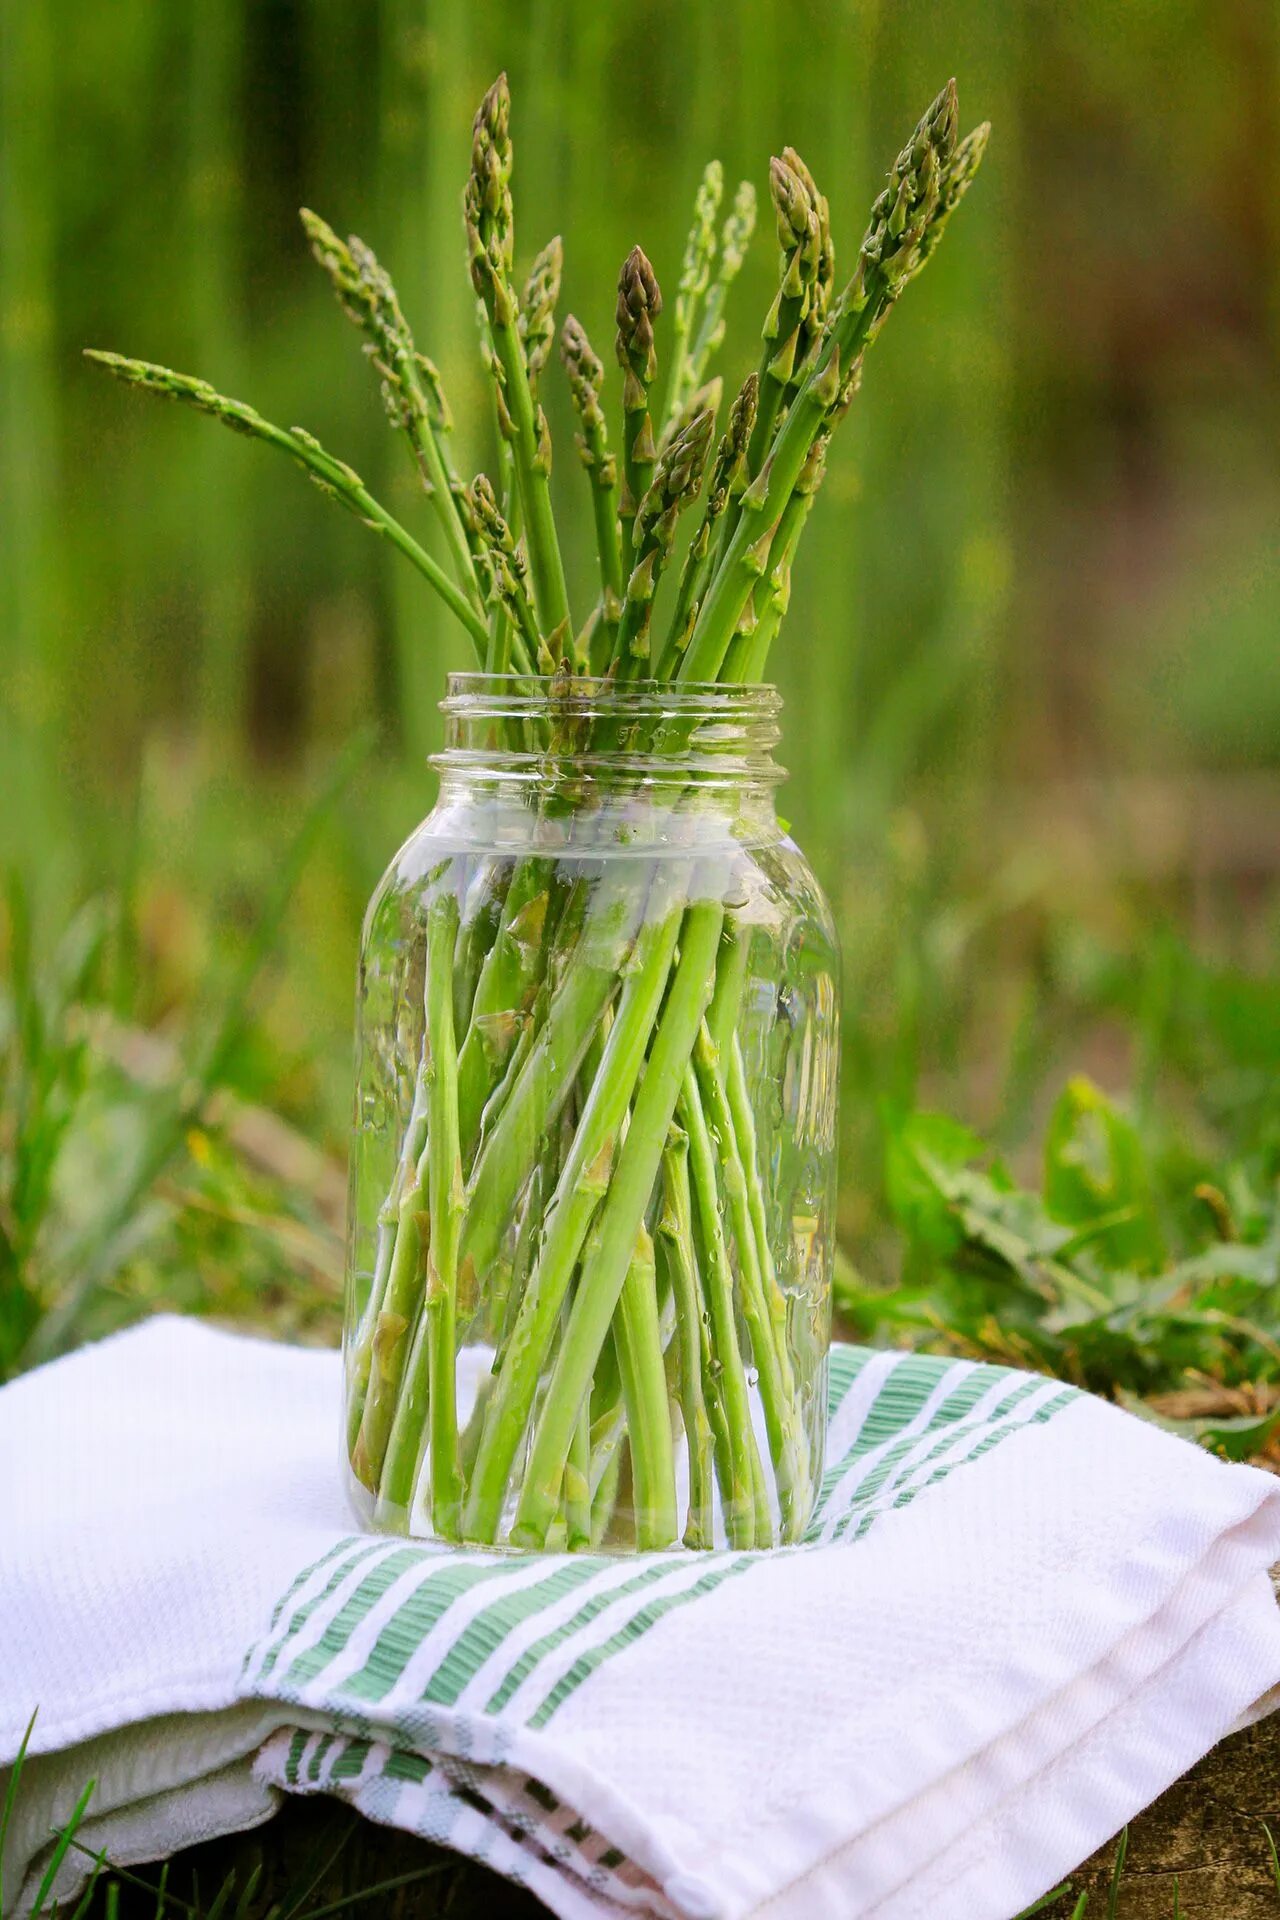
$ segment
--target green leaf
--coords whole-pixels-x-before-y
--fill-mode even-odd
[[[39,1709],[33,1711],[27,1724],[11,1767],[3,1803],[0,1807],[0,1915],[5,1912],[3,1885],[3,1862],[7,1835],[30,1740]]]
[[[1096,1255],[1112,1268],[1129,1267],[1144,1271],[1157,1271],[1164,1261],[1163,1239],[1156,1221],[1145,1151],[1136,1128],[1089,1079],[1079,1075],[1069,1082],[1051,1114],[1044,1150],[1044,1190],[1046,1207],[1053,1218],[1079,1228],[1097,1226],[1093,1244]]]
[[[1119,1836],[1108,1895],[1107,1920],[1116,1920],[1118,1909],[1120,1885],[1126,1860],[1129,1835],[1129,1830],[1126,1825]]]
[[[962,1232],[951,1205],[949,1177],[985,1152],[984,1144],[973,1132],[948,1116],[921,1112],[908,1115],[898,1128],[890,1133],[886,1151],[886,1190],[894,1214],[909,1236],[937,1254],[954,1252],[962,1241]]]
[[[1031,1920],[1070,1892],[1070,1882],[1062,1882],[1050,1890],[1016,1916],[1016,1920]]]
[[[58,1838],[50,1857],[36,1895],[32,1911],[33,1916],[40,1916],[44,1911],[61,1866],[75,1839],[76,1833],[82,1822],[88,1805],[96,1786],[96,1780],[90,1779],[85,1785],[67,1822],[58,1832]]]
[[[1274,1880],[1278,1894],[1280,1894],[1280,1854],[1277,1850],[1276,1842],[1270,1825],[1264,1820],[1261,1824],[1267,1841]]]

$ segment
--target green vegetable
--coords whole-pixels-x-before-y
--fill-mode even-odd
[[[765,1170],[736,1030],[746,951],[732,908],[699,896],[695,861],[676,858],[644,889],[566,880],[552,858],[472,859],[460,887],[437,875],[425,907],[425,1034],[411,1108],[380,1223],[370,1298],[347,1355],[351,1468],[388,1525],[412,1526],[420,1510],[442,1537],[584,1547],[598,1539],[619,1497],[623,1429],[637,1545],[711,1544],[715,1494],[730,1542],[747,1547],[800,1537],[817,1480],[767,1231]],[[597,680],[760,681],[787,609],[792,565],[825,470],[828,443],[859,387],[865,354],[904,288],[925,266],[982,160],[986,128],[958,141],[955,84],[944,88],[899,156],[875,204],[850,282],[837,294],[829,206],[792,147],[769,166],[781,261],[759,361],[719,423],[723,382],[710,370],[756,211],[747,182],[717,232],[724,181],[716,161],[703,173],[678,283],[663,405],[656,396],[662,292],[646,253],[633,247],[618,276],[615,350],[622,374],[619,452],[609,445],[603,365],[572,315],[559,334],[589,489],[599,578],[586,618],[573,617],[552,502],[552,437],[540,397],[550,369],[564,259],[559,238],[543,247],[516,295],[510,93],[501,75],[476,112],[463,199],[467,259],[479,309],[480,353],[499,435],[498,484],[456,473],[441,376],[418,349],[392,282],[369,248],[303,212],[310,247],[364,341],[393,427],[406,438],[447,549],[448,571],[309,433],[279,428],[200,381],[108,353],[91,356],[128,383],[187,403],[289,455],[332,498],[392,542],[458,620],[486,672],[557,675],[550,717],[512,745],[569,752]],[[1137,1191],[1122,1129],[1082,1103],[1069,1124],[1077,1159],[1059,1147],[1054,1198],[1072,1227],[1154,1264],[1159,1244],[1113,1217]],[[903,1147],[896,1177],[927,1231],[949,1252],[960,1230],[935,1170],[955,1179],[969,1141]],[[460,1432],[458,1356],[479,1314],[493,1337],[493,1365]],[[673,1419],[688,1466],[688,1511],[677,1511]],[[1113,1160],[1111,1178],[1093,1166],[1095,1134]],[[701,493],[705,503],[681,554],[683,527]],[[752,1423],[753,1391],[763,1416],[764,1456]]]

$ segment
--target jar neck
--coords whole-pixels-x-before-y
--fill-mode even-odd
[[[772,812],[774,791],[785,775],[772,756],[779,737],[780,698],[773,686],[693,685],[655,681],[617,682],[564,676],[535,677],[452,674],[441,709],[446,721],[446,748],[431,760],[440,777],[443,804],[482,794],[528,804],[603,805],[616,798],[642,797],[648,805],[677,805],[732,814]]]

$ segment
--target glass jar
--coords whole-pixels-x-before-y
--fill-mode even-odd
[[[396,856],[367,911],[360,963],[345,1345],[345,1454],[359,1518],[375,1528],[507,1548],[615,1551],[780,1545],[800,1539],[820,1485],[824,1445],[837,1112],[838,968],[833,920],[813,874],[775,815],[778,694],[771,688],[460,674],[450,678],[437,805]]]

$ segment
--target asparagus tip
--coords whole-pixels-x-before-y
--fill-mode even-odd
[[[955,145],[958,135],[958,91],[956,79],[952,76],[940,92],[925,118],[944,159],[948,156]]]
[[[649,381],[654,377],[655,355],[653,321],[662,310],[662,294],[652,266],[642,248],[637,244],[626,257],[619,275],[616,314],[618,359],[624,369],[630,368],[642,380]]]
[[[991,133],[991,121],[984,121],[974,128],[961,142],[957,150],[956,157],[957,161],[963,152],[971,156],[971,164],[976,165],[985,152]]]
[[[475,133],[485,132],[492,140],[505,140],[509,127],[510,105],[510,92],[507,73],[504,68],[486,91],[477,110],[473,124]]]

